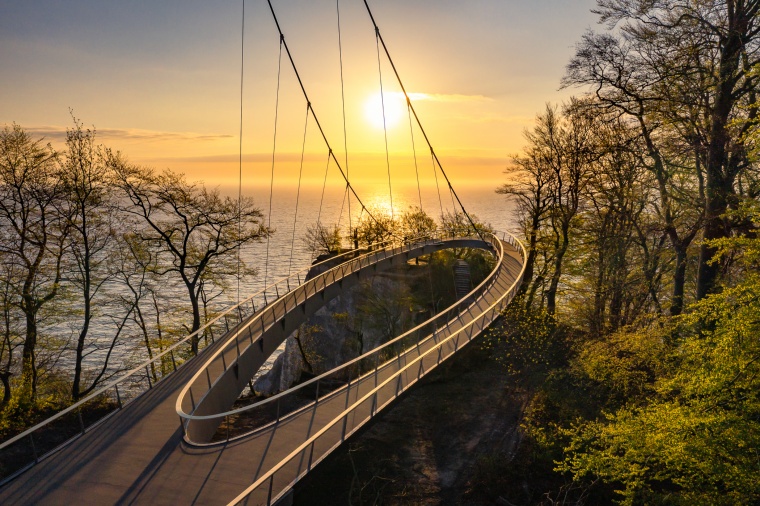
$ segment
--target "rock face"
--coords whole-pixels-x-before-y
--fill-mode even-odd
[[[352,288],[331,300],[286,340],[285,350],[275,361],[271,370],[257,379],[252,388],[257,395],[270,396],[287,389],[300,380],[302,373],[321,374],[380,345],[408,326],[416,310],[411,303],[408,284],[404,281],[403,276],[381,273],[366,282]]]

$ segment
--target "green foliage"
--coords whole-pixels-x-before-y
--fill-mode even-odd
[[[356,309],[367,326],[375,330],[387,341],[398,336],[411,327],[412,317],[416,308],[412,295],[407,285],[394,283],[388,284],[366,282],[362,285],[361,300]]]
[[[340,252],[341,248],[341,236],[340,229],[337,225],[331,227],[318,223],[313,226],[307,226],[306,235],[301,239],[305,246],[315,257],[323,254],[334,254]]]
[[[674,325],[651,328],[646,332],[623,332],[608,342],[587,348],[579,358],[579,369],[627,402],[600,419],[580,423],[566,431],[571,440],[557,469],[572,473],[576,479],[598,478],[615,485],[622,504],[670,503],[675,504],[748,504],[760,501],[760,464],[756,451],[760,444],[760,343],[756,337],[760,332],[760,275],[749,272],[741,282],[693,305],[689,313],[673,320]],[[745,267],[753,261],[757,240],[721,240],[722,252],[742,250]]]
[[[436,233],[437,227],[434,219],[427,214],[419,207],[410,206],[408,210],[403,213],[399,221],[402,235],[406,241],[419,240],[419,238],[431,236]]]
[[[444,234],[451,236],[458,236],[477,235],[477,231],[484,233],[493,231],[493,227],[489,224],[482,222],[476,215],[472,214],[468,216],[461,212],[452,213],[448,212],[441,216],[441,222],[440,227]],[[475,228],[472,227],[474,223]]]
[[[354,238],[360,246],[367,247],[374,244],[383,242],[391,239],[396,232],[397,228],[396,220],[388,213],[382,209],[378,208],[373,208],[367,213],[363,213],[359,222],[356,226],[354,232],[355,236]]]
[[[29,392],[29,381],[22,378],[13,381],[12,394],[8,402],[0,412],[0,440],[8,439],[66,407],[70,401],[69,390],[70,388],[68,378],[61,374],[46,374],[46,381],[40,383],[40,388],[33,399]]]
[[[491,328],[486,335],[486,345],[499,350],[496,360],[503,364],[508,374],[519,380],[536,383],[543,381],[550,370],[563,362],[564,348],[557,338],[559,331],[555,318],[544,311],[537,311],[526,309],[522,297],[514,300],[502,313],[500,325]]]
[[[578,373],[595,382],[608,398],[608,402],[622,403],[627,399],[642,399],[653,392],[654,379],[659,377],[667,354],[667,350],[661,332],[650,329],[627,329],[611,335],[604,339],[594,340],[585,343],[574,363]]]

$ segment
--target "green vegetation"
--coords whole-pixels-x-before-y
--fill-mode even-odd
[[[599,17],[608,30],[584,35],[567,69],[564,85],[588,87],[589,93],[560,107],[548,105],[526,137],[528,146],[508,170],[510,181],[497,190],[513,199],[529,252],[524,286],[486,342],[507,373],[530,397],[520,425],[524,438],[514,458],[488,458],[481,476],[494,495],[518,500],[510,491],[520,486],[524,492],[516,504],[760,504],[760,462],[756,453],[760,443],[760,273],[757,101],[759,2],[665,0],[660,2],[599,0]]]
[[[74,127],[67,131],[65,148],[59,152],[31,137],[17,124],[0,131],[0,358],[0,379],[3,389],[0,405],[0,439],[5,439],[87,395],[120,372],[135,365],[129,359],[155,355],[211,319],[220,308],[231,277],[238,269],[236,250],[271,233],[263,224],[262,215],[249,199],[233,200],[168,170],[161,173],[128,163],[121,155],[96,142],[96,134],[74,119]],[[174,368],[169,356],[165,362],[151,365],[149,373],[154,382]],[[84,418],[117,400],[102,399],[87,408]],[[169,287],[184,287],[186,298],[173,301]],[[193,338],[191,354],[197,353],[199,337]],[[112,360],[118,349],[127,361]],[[253,273],[243,265],[242,274]]]
[[[188,182],[182,174],[137,166],[97,142],[96,135],[75,118],[62,151],[31,137],[18,124],[0,131],[0,326],[2,330],[0,348],[0,440],[4,440],[87,396],[109,380],[148,357],[153,358],[215,317],[228,304],[234,275],[252,276],[256,271],[238,260],[239,249],[274,232],[265,226],[262,213],[249,198],[231,199],[200,183]],[[346,241],[364,249],[381,240],[408,241],[438,232],[437,222],[420,209],[411,207],[395,219],[379,210],[363,214],[351,234],[321,223],[309,228],[302,242],[316,256],[344,251]],[[429,305],[434,298],[428,295],[421,306],[407,292],[378,297],[369,292],[362,310],[368,315],[367,324],[380,330],[386,340],[413,326],[418,308]],[[454,300],[451,268],[455,257],[465,255],[473,263],[474,279],[491,269],[486,259],[465,249],[455,253],[441,253],[425,259],[445,281],[438,288],[447,291],[438,303],[448,305]],[[211,338],[209,329],[191,339],[189,350],[181,349],[146,368],[144,382],[157,382]],[[297,340],[308,370],[321,360],[313,339],[317,328],[304,328]],[[84,408],[82,417],[114,407],[120,399],[98,399]],[[446,221],[459,223],[459,232],[468,233],[472,225],[459,215]],[[428,282],[414,288],[428,293],[435,288]],[[72,422],[73,431],[79,427],[78,413]]]

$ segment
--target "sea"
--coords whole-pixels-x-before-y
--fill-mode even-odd
[[[311,253],[303,242],[308,227],[316,225],[318,220],[322,225],[331,226],[339,223],[342,231],[347,232],[349,220],[349,204],[352,224],[362,216],[362,205],[352,196],[348,201],[345,188],[324,188],[311,186],[299,188],[295,185],[282,185],[271,188],[271,214],[269,206],[270,186],[244,187],[243,194],[253,197],[255,204],[265,213],[265,223],[275,230],[269,239],[245,247],[241,252],[241,259],[248,265],[257,268],[257,275],[241,282],[241,298],[264,289],[265,285],[303,269],[307,269],[312,261]],[[445,187],[418,187],[412,184],[392,186],[390,191],[387,183],[364,183],[354,189],[362,202],[371,212],[375,210],[389,214],[392,200],[393,215],[397,217],[411,207],[420,207],[438,222],[442,213],[449,213],[461,210],[457,197],[470,215],[498,230],[512,230],[514,221],[513,205],[506,196],[495,193],[496,187],[468,185],[456,190],[456,197]],[[224,193],[232,193],[230,188],[221,188]]]
[[[312,253],[306,246],[303,240],[308,227],[320,223],[327,226],[339,224],[345,234],[349,220],[349,203],[345,188],[324,188],[317,186],[304,186],[299,189],[296,184],[281,184],[274,186],[266,185],[246,186],[241,189],[243,195],[251,197],[264,216],[264,223],[275,231],[269,238],[246,246],[240,250],[240,260],[246,265],[255,269],[255,275],[237,279],[228,280],[226,292],[216,299],[224,305],[232,305],[253,295],[258,308],[264,299],[263,292],[264,288],[283,278],[300,272],[301,280],[313,261]],[[456,196],[445,187],[428,186],[419,189],[415,184],[398,185],[390,192],[387,182],[359,184],[356,189],[359,198],[368,209],[390,213],[391,205],[396,216],[412,207],[421,207],[425,212],[438,221],[442,213],[460,211],[457,196],[466,210],[474,219],[502,231],[514,231],[513,206],[505,196],[495,193],[496,185],[466,185],[458,189]],[[109,319],[99,318],[92,324],[92,333],[97,335],[87,357],[86,367],[99,368],[105,358],[113,329]],[[114,348],[108,369],[115,371],[134,367],[147,359],[147,351],[136,341],[122,343]],[[185,287],[178,282],[167,279],[162,286],[162,296],[182,304],[186,297]],[[354,224],[362,215],[362,206],[354,196],[350,198],[350,218]],[[284,349],[284,343],[268,360],[256,376],[265,373]],[[219,187],[220,193],[235,199],[239,192],[239,188]],[[59,358],[59,365],[66,370],[71,364],[71,358],[65,354]],[[66,332],[73,336],[76,326],[75,321]],[[270,301],[275,293],[271,291],[267,294]]]

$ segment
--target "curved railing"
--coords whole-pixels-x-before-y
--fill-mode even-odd
[[[425,246],[440,244],[443,237],[439,235],[435,238],[424,241],[411,241],[406,244],[373,251],[349,260],[313,277],[302,285],[286,293],[265,311],[260,311],[256,318],[251,318],[243,325],[238,327],[233,334],[227,336],[227,343],[215,352],[187,383],[177,399],[176,410],[182,422],[187,442],[204,445],[205,441],[192,441],[187,432],[188,423],[224,418],[226,415],[195,415],[194,412],[220,379],[236,362],[247,349],[259,340],[264,333],[284,318],[288,313],[328,287],[355,273],[385,260]],[[210,374],[210,369],[216,371],[213,379]]]
[[[280,294],[291,292],[291,286],[300,286],[310,270],[356,254],[357,250],[348,251],[316,263],[278,280],[238,303],[232,305],[196,331],[164,350],[121,375],[65,409],[0,444],[0,454],[4,463],[13,462],[15,469],[5,470],[0,478],[0,486],[59,450],[101,423],[178,370],[186,362],[192,358],[191,343],[194,338],[198,339],[199,354],[217,341],[217,337],[226,334],[252,316],[263,311],[280,298]],[[368,250],[382,248],[399,243],[397,238],[369,245]]]
[[[308,438],[287,456],[258,478],[245,490],[229,503],[229,505],[247,503],[271,505],[282,497],[297,481],[307,473],[328,454],[384,407],[417,382],[420,378],[458,350],[463,336],[466,340],[462,345],[467,344],[494,320],[517,292],[524,274],[527,255],[524,246],[517,238],[510,234],[502,236],[519,252],[523,259],[521,271],[510,287],[484,311],[413,359],[408,360],[387,378],[376,382],[373,388],[349,405],[349,396],[347,392],[345,409]],[[314,458],[315,449],[319,444],[318,455]],[[360,419],[356,422],[357,413]]]
[[[468,294],[431,318],[382,345],[288,390],[250,405],[214,414],[197,415],[185,411],[182,405],[195,407],[195,402],[187,402],[193,383],[198,381],[213,361],[224,355],[222,350],[217,351],[184,388],[177,401],[176,409],[186,429],[188,423],[210,421],[225,422],[224,440],[220,441],[193,441],[185,429],[186,442],[198,446],[212,445],[244,437],[294,415],[321,401],[327,396],[333,396],[343,389],[350,389],[353,384],[361,380],[367,369],[377,370],[384,356],[384,362],[395,353],[394,348],[405,350],[415,346],[419,347],[427,339],[437,339],[439,323],[446,323],[472,309],[473,301],[490,288],[496,280],[504,254],[502,242],[491,234],[490,243],[496,252],[497,261],[491,273]],[[262,423],[254,429],[240,433],[234,433],[234,429],[230,430],[230,419],[241,416],[254,417]],[[348,273],[356,272],[349,264],[355,260],[362,269],[366,267],[363,260],[356,259],[341,265]],[[402,247],[398,252],[389,251],[383,258],[403,253],[408,248]],[[314,390],[313,401],[304,393]],[[213,384],[208,378],[205,384],[209,391]],[[319,280],[314,277],[315,286],[320,286]],[[238,343],[232,343],[225,350],[229,350]],[[323,274],[329,277],[329,272]]]

